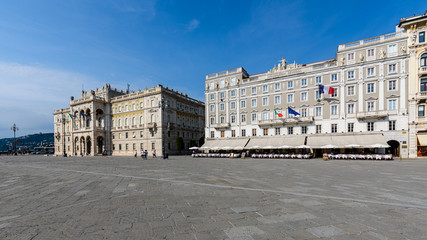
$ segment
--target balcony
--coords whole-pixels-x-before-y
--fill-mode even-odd
[[[361,112],[356,114],[356,118],[361,120],[366,119],[383,119],[387,117],[389,115],[388,112],[383,110],[384,111],[379,111],[365,112]]]
[[[293,118],[286,118],[285,121],[285,125],[298,124],[308,124],[313,122],[314,120],[314,118],[312,117],[297,117]]]
[[[269,120],[262,120],[258,121],[258,125],[261,126],[280,126],[284,125],[285,122],[284,119],[271,119]]]
[[[427,66],[424,66],[419,68],[419,74],[418,72],[419,76],[427,75]]]
[[[424,92],[418,92],[416,95],[416,99],[419,103],[421,102],[425,102],[427,99],[427,91],[422,91]]]
[[[157,127],[157,123],[153,122],[149,123],[147,123],[147,128],[152,129],[156,128]]]
[[[221,123],[219,124],[212,124],[211,127],[217,129],[226,129],[230,127],[230,123]]]

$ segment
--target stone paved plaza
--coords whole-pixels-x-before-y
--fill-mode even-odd
[[[190,157],[172,157],[168,160],[154,159],[143,160],[130,157],[94,157],[14,156],[0,156],[0,239],[229,239],[399,239],[427,239],[427,160],[383,161],[349,161],[345,160],[323,161],[319,159],[304,160],[280,159],[194,159]]]

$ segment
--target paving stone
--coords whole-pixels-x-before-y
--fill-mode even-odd
[[[316,236],[320,238],[328,237],[332,237],[346,234],[345,232],[338,228],[334,226],[319,226],[321,227],[308,228],[307,231]]]
[[[229,238],[247,237],[253,235],[257,235],[264,234],[264,232],[258,228],[254,226],[245,226],[241,227],[236,227],[224,230],[224,231]]]

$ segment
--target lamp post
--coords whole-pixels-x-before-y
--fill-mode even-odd
[[[166,155],[165,141],[164,138],[165,138],[164,131],[165,127],[164,129],[164,111],[167,105],[166,102],[165,98],[162,95],[161,100],[159,103],[159,108],[161,111],[161,120],[162,132],[161,136],[162,140],[162,158],[164,159],[169,158]],[[167,129],[167,126],[166,127]]]
[[[64,114],[62,114],[62,120],[63,136],[63,157],[67,157],[66,151],[65,147],[66,149],[65,138],[65,127],[66,119]]]
[[[17,124],[13,124],[13,125],[11,129],[14,133],[14,138],[13,147],[14,155],[17,155],[16,148],[16,131],[20,130],[19,129],[16,125]]]

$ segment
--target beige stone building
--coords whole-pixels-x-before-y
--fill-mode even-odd
[[[331,136],[336,148],[340,148],[342,152],[354,147],[367,148],[378,153],[392,152],[396,156],[408,157],[408,78],[409,72],[408,37],[404,29],[396,27],[396,32],[367,39],[339,45],[334,59],[305,64],[289,63],[284,59],[267,72],[251,75],[242,67],[207,75],[205,80],[206,118],[205,134],[207,139],[205,146],[232,146],[236,149],[243,149],[250,145],[266,149],[273,143],[265,140],[275,135],[280,143],[291,145],[295,148],[310,148],[314,153],[328,144],[316,140],[323,136]],[[319,84],[335,88],[335,95],[319,94]],[[288,113],[288,106],[301,114],[297,117]],[[238,142],[244,143],[248,146],[233,146]],[[285,115],[281,119],[275,112]],[[279,139],[290,139],[287,143]],[[354,139],[354,143],[344,139]],[[375,138],[379,143],[371,142]],[[392,148],[384,148],[388,144]],[[234,141],[241,138],[243,141]]]
[[[426,39],[427,27],[427,11],[426,14],[401,19],[398,27],[403,29],[407,37],[407,41],[409,57],[409,76],[408,83],[409,117],[409,157],[423,157],[427,156],[427,121],[426,117],[427,83],[427,43]]]
[[[71,98],[70,107],[54,111],[55,155],[64,155],[64,148],[67,155],[102,155],[105,151],[108,155],[131,156],[137,152],[139,157],[141,150],[148,150],[150,157],[155,150],[158,157],[164,154],[178,154],[187,151],[190,146],[198,146],[202,144],[204,137],[204,104],[181,93],[160,85],[152,88],[134,92],[126,92],[113,89],[107,84],[103,88],[88,92],[82,92],[82,98],[78,99]],[[178,140],[181,144],[177,145],[177,138]]]

